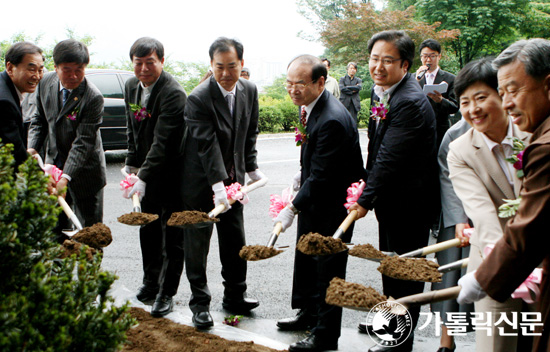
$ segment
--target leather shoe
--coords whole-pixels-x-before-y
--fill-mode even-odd
[[[201,329],[206,329],[211,327],[214,325],[213,320],[209,312],[207,311],[203,311],[201,312],[197,312],[193,313],[193,315],[192,320],[196,328]]]
[[[224,299],[222,305],[224,309],[233,313],[238,314],[247,313],[251,310],[259,306],[259,301],[251,298],[244,298],[240,300],[236,300]]]
[[[411,352],[412,350],[414,338],[414,333],[412,332],[409,336],[403,343],[398,346],[388,346],[376,345],[372,347],[367,351],[370,352]]]
[[[371,324],[367,325],[366,323],[361,323],[358,325],[358,329],[360,333],[367,334],[367,333],[372,334],[373,332],[373,327]]]
[[[159,290],[159,288],[152,288],[148,286],[144,285],[142,285],[138,290],[136,296],[138,300],[145,304],[152,304],[155,300]]]
[[[318,351],[337,350],[338,346],[337,342],[330,342],[322,339],[314,334],[310,334],[307,338],[292,344],[289,347],[289,352],[312,351]]]
[[[168,296],[163,294],[159,294],[155,300],[151,310],[151,315],[154,317],[162,317],[168,314],[172,311],[173,305],[173,301],[171,296]]]
[[[289,318],[277,321],[277,325],[281,330],[292,331],[308,330],[314,327],[317,323],[317,316],[312,314],[306,309],[301,309],[294,318]]]
[[[454,352],[456,348],[456,345],[454,341],[453,342],[453,347],[451,348],[445,347],[441,347],[436,351],[439,352]]]

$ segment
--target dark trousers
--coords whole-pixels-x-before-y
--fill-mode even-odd
[[[247,262],[239,257],[239,252],[246,244],[244,228],[243,209],[241,203],[235,203],[230,210],[218,216],[219,221],[216,225],[218,235],[220,259],[222,266],[222,274],[224,289],[224,300],[242,300],[247,288],[246,282]],[[190,302],[190,308],[193,312],[208,311],[211,299],[211,295],[207,283],[206,266],[213,226],[203,228],[185,230],[186,273],[191,287],[192,296]]]
[[[142,252],[143,268],[144,273],[143,284],[154,289],[158,287],[160,293],[170,296],[174,296],[177,292],[181,275],[183,270],[184,260],[184,255],[183,230],[176,227],[167,226],[167,222],[173,212],[180,211],[171,207],[164,207],[151,202],[144,198],[141,204],[142,212],[160,215],[159,219],[148,224],[140,227],[140,243]]]

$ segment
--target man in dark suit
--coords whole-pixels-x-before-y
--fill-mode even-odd
[[[15,168],[23,162],[27,157],[27,136],[23,121],[21,105],[24,98],[27,94],[35,91],[43,75],[44,61],[41,49],[32,43],[26,42],[20,42],[11,46],[8,50],[5,56],[6,70],[0,74],[0,136],[2,144],[12,143],[14,148],[13,152],[15,160]]]
[[[414,58],[414,43],[404,31],[386,31],[375,34],[368,43],[368,49],[370,54],[369,69],[375,84],[371,96],[372,106],[384,105],[388,114],[373,114],[369,122],[369,137],[366,186],[357,203],[350,208],[357,209],[359,218],[365,216],[368,211],[374,209],[379,223],[379,245],[381,251],[394,251],[401,254],[427,245],[429,237],[429,228],[434,215],[434,205],[437,199],[436,129],[435,118],[433,110],[413,75],[408,73]],[[398,280],[382,275],[384,295],[396,298],[422,292],[424,288],[424,283]],[[375,346],[368,351],[412,351],[413,333],[409,338],[397,347]],[[409,308],[414,329],[419,316],[419,308]]]
[[[208,212],[215,206],[224,204],[227,211],[219,216],[220,221],[216,224],[218,235],[224,288],[223,307],[232,313],[244,313],[259,306],[259,301],[246,297],[246,278],[247,264],[239,255],[239,251],[246,244],[243,217],[243,205],[237,202],[230,207],[225,187],[235,182],[244,184],[246,173],[252,181],[257,181],[265,177],[258,168],[257,163],[256,141],[258,132],[258,95],[256,86],[247,80],[239,78],[243,65],[243,45],[235,40],[222,37],[214,41],[209,50],[213,75],[196,87],[189,97],[185,110],[185,119],[188,126],[188,136],[185,149],[183,188],[184,209]],[[191,285],[192,294],[190,305],[193,315],[193,323],[200,328],[207,328],[213,325],[209,310],[211,296],[207,286],[206,267],[209,245],[213,226],[200,229],[185,229],[185,258],[186,272]]]
[[[416,78],[422,88],[427,84],[431,85],[446,82],[448,85],[447,91],[443,94],[436,92],[428,94],[429,101],[435,113],[436,118],[437,136],[437,146],[439,147],[445,133],[449,128],[451,124],[448,116],[454,114],[458,111],[458,106],[454,91],[454,83],[455,75],[445,71],[439,67],[439,62],[441,58],[441,47],[440,43],[433,39],[427,39],[421,43],[419,51],[422,64],[416,72]]]
[[[145,303],[155,300],[150,313],[154,316],[164,316],[172,310],[173,305],[172,298],[177,292],[184,262],[183,241],[183,230],[166,224],[172,213],[182,209],[182,203],[178,193],[179,183],[177,179],[182,150],[184,127],[184,108],[187,97],[183,88],[171,75],[163,70],[164,56],[164,47],[157,39],[144,37],[137,40],[130,49],[130,56],[134,69],[135,76],[127,81],[125,87],[126,114],[127,118],[128,150],[125,167],[127,173],[136,173],[139,179],[129,193],[129,198],[137,192],[142,200],[142,211],[159,215],[159,220],[140,227],[140,241],[144,273],[143,284],[138,290],[137,299]]]
[[[325,89],[327,70],[321,60],[309,55],[302,55],[293,60],[289,65],[287,71],[287,90],[294,104],[302,107],[302,118],[305,123],[306,136],[301,148],[301,188],[291,204],[282,210],[274,222],[282,222],[283,232],[291,225],[295,214],[299,212],[297,238],[310,232],[316,232],[326,236],[332,236],[347,215],[345,206],[348,186],[365,177],[356,123],[342,104],[330,93]],[[295,258],[292,297],[292,309],[300,309],[296,317],[279,321],[276,325],[283,330],[304,330],[315,327],[307,338],[290,346],[290,351],[319,351],[336,349],[341,330],[342,308],[325,304],[325,296],[330,280],[336,277],[345,278],[347,259],[347,251],[332,255],[313,257],[296,251]],[[341,239],[345,242],[350,242],[353,230],[351,227]]]
[[[347,64],[347,74],[339,79],[340,100],[350,113],[353,118],[357,120],[357,115],[361,108],[360,99],[359,93],[362,88],[362,80],[358,77],[355,76],[357,69],[357,65],[354,61]]]
[[[52,52],[56,71],[46,74],[38,86],[37,101],[37,113],[32,117],[28,139],[28,152],[33,156],[43,145],[47,136],[46,163],[54,164],[64,172],[56,187],[58,194],[67,187],[66,201],[74,206],[76,214],[83,226],[87,227],[103,221],[103,188],[106,184],[105,159],[99,130],[102,120],[104,102],[103,97],[99,90],[85,78],[85,69],[89,61],[88,49],[84,44],[73,39],[68,39],[58,43]],[[67,217],[62,212],[57,230],[59,240],[63,241],[65,237],[60,230],[66,227]]]

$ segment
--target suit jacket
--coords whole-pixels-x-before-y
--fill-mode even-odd
[[[475,229],[475,233],[470,240],[472,247],[470,256],[471,260],[468,266],[469,271],[475,270],[480,265],[484,248],[489,244],[494,244],[501,238],[507,219],[498,217],[498,207],[504,203],[504,199],[516,199],[519,194],[521,182],[514,173],[514,188],[510,185],[506,176],[493,153],[488,147],[480,132],[474,129],[470,130],[450,144],[450,150],[447,158],[453,188],[461,200],[467,215],[472,221]],[[527,143],[530,135],[519,130],[517,126],[513,125],[513,135]]]
[[[309,116],[306,129],[308,135],[307,140],[301,147],[301,188],[293,201],[294,206],[301,211],[299,219],[299,235],[314,231],[329,236],[334,233],[347,214],[345,207],[348,186],[366,177],[364,169],[356,123],[342,104],[328,91],[324,90]]]
[[[523,170],[525,175],[520,193],[522,199],[516,215],[507,223],[503,237],[496,244],[492,252],[485,260],[478,269],[476,277],[480,284],[489,296],[501,302],[509,298],[511,294],[542,261],[543,265],[543,275],[539,305],[539,309],[542,313],[542,322],[545,328],[542,332],[542,337],[534,336],[533,351],[550,351],[550,328],[549,330],[550,292],[548,274],[550,267],[550,238],[547,233],[550,226],[550,198],[549,185],[550,165],[550,117],[546,119],[533,133],[530,144],[525,150],[523,156]],[[539,333],[542,327],[537,327]]]
[[[184,138],[184,109],[187,96],[181,85],[168,73],[163,70],[151,92],[146,108],[150,113],[150,117],[139,121],[134,116],[129,104],[140,104],[142,89],[140,82],[136,77],[129,78],[125,86],[125,97],[127,121],[128,149],[126,165],[141,168],[137,176],[146,183],[146,198],[158,204],[176,204],[181,203],[178,190],[173,187],[179,187],[182,183],[176,181],[181,167]]]
[[[15,159],[16,167],[24,161],[27,157],[27,143],[25,130],[23,124],[22,112],[19,98],[13,83],[6,70],[0,74],[0,136],[2,144],[12,143],[14,147],[13,154]]]
[[[64,173],[72,177],[69,186],[76,196],[90,196],[95,194],[106,185],[106,166],[99,128],[102,122],[103,106],[104,102],[103,97],[99,90],[85,78],[79,86],[71,92],[65,105],[61,107],[59,78],[55,72],[50,72],[39,82],[37,96],[37,111],[31,120],[28,140],[29,148],[33,148],[38,151],[43,145],[45,138],[48,137],[45,162],[53,164],[62,169]],[[68,115],[76,113],[76,120],[69,119]]]
[[[447,91],[442,95],[444,99],[440,103],[436,103],[432,100],[428,99],[435,113],[436,118],[438,146],[440,145],[445,133],[450,126],[449,115],[454,114],[459,110],[454,90],[454,83],[455,75],[452,74],[441,69],[439,69],[434,80],[434,84],[439,84],[444,81],[449,85]],[[426,75],[418,82],[422,88],[423,88],[426,83]]]
[[[369,210],[375,208],[377,212],[390,212],[398,215],[400,211],[418,212],[418,221],[423,223],[433,220],[438,195],[436,133],[435,116],[426,96],[422,91],[415,78],[412,74],[407,73],[390,96],[389,103],[389,111],[385,119],[380,122],[377,129],[375,120],[371,117],[369,123],[369,134],[368,157],[366,166],[368,177],[365,190],[357,202],[363,207]],[[372,90],[371,101],[379,100]],[[409,201],[424,205],[411,207]]]
[[[258,133],[258,94],[256,86],[247,80],[240,78],[236,85],[234,116],[232,117],[222,93],[213,75],[195,88],[189,96],[185,109],[185,118],[188,128],[188,137],[185,144],[183,195],[185,203],[193,208],[209,212],[213,207],[211,185],[221,181],[227,181],[233,166],[235,171],[234,179],[243,186],[245,179],[245,173],[258,169],[257,160],[256,140]]]
[[[360,103],[360,99],[359,92],[362,88],[362,80],[356,76],[352,79],[346,74],[345,76],[340,78],[339,82],[340,94],[340,100],[345,107],[349,109],[353,105],[356,111],[359,111],[361,107]]]

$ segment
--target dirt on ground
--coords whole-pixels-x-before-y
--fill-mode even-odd
[[[139,325],[128,330],[127,335],[128,339],[122,351],[143,352],[210,352],[214,351],[235,352],[276,352],[277,350],[250,342],[242,342],[226,340],[218,336],[197,330],[192,327],[179,324],[165,318],[154,318],[147,312],[139,308],[131,307],[130,314],[138,320]]]
[[[334,254],[346,250],[347,246],[338,238],[336,239],[330,236],[324,236],[318,233],[309,233],[306,235],[302,235],[299,240],[296,249],[303,253],[307,255],[325,255]]]
[[[349,283],[342,279],[335,276],[331,281],[326,293],[325,301],[328,304],[344,307],[356,307],[368,309],[372,308],[377,304],[386,301],[387,297],[378,293],[373,287],[366,287],[362,285],[354,283]]]
[[[243,259],[249,261],[256,261],[270,258],[276,256],[284,251],[273,248],[261,245],[250,245],[248,246],[243,246],[238,255]]]
[[[160,217],[156,214],[153,214],[137,212],[130,212],[132,213],[124,214],[117,218],[118,222],[128,225],[145,225],[150,223],[158,219]]]
[[[68,239],[64,241],[63,246],[63,250],[65,250],[61,253],[60,258],[63,259],[69,257],[73,254],[76,254],[77,258],[79,255],[83,244]],[[86,258],[89,262],[93,260],[93,256],[98,252],[97,250],[88,246],[86,249]]]
[[[424,258],[403,258],[395,256],[396,257],[389,257],[383,260],[378,268],[378,271],[385,275],[398,279],[428,282],[441,282],[442,278],[442,274],[438,270],[439,265],[431,261]]]
[[[87,245],[94,248],[99,249],[108,246],[112,242],[112,238],[111,231],[109,227],[102,223],[97,223],[89,227],[86,227],[81,230],[75,234],[72,238],[73,240]]]
[[[207,213],[199,211],[184,211],[180,212],[174,212],[171,216],[167,223],[168,226],[177,226],[197,224],[199,223],[211,221],[212,222],[217,222],[220,220],[216,218],[210,218]]]
[[[368,259],[383,259],[387,257],[389,257],[388,256],[377,249],[370,244],[363,244],[359,245],[355,245],[351,250],[350,248],[349,255],[361,258]]]

